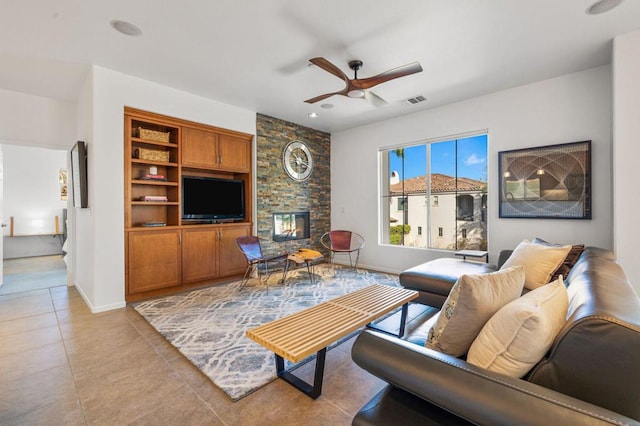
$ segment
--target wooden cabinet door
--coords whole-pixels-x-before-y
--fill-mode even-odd
[[[215,133],[194,128],[184,127],[182,131],[181,154],[182,166],[212,169],[218,168],[219,155],[217,141],[218,135]]]
[[[241,226],[225,227],[220,228],[219,253],[219,276],[226,276],[244,273],[247,267],[247,263],[246,259],[237,246],[235,241],[238,237],[250,235],[250,227],[246,225]]]
[[[250,172],[251,162],[251,140],[227,135],[220,134],[218,138],[218,146],[220,158],[220,162],[219,169],[224,170],[247,173]]]
[[[218,277],[218,241],[219,235],[217,229],[183,229],[183,245],[182,249],[183,269],[183,279],[184,283],[196,282]]]
[[[127,251],[128,285],[127,290],[128,294],[134,294],[169,287],[181,285],[181,269],[180,230],[168,230],[163,231],[129,232],[127,239],[128,247]]]

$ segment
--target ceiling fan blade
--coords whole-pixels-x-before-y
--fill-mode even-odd
[[[309,104],[315,103],[317,102],[338,94],[343,94],[341,90],[340,92],[337,92],[329,93],[317,96],[304,101],[307,103],[311,103]]]
[[[372,105],[376,107],[383,107],[387,105],[389,103],[382,98],[374,93],[370,91],[365,91],[364,94],[364,99]]]
[[[423,67],[417,62],[412,63],[392,69],[372,77],[362,79],[358,79],[358,86],[363,89],[370,88],[387,81],[421,72]]]
[[[346,82],[350,79],[345,75],[343,71],[324,58],[320,57],[316,57],[309,60],[313,64],[334,75]]]

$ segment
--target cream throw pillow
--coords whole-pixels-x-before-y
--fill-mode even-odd
[[[561,266],[571,249],[571,245],[556,247],[532,243],[527,240],[523,240],[516,248],[501,268],[502,269],[518,265],[523,265],[525,272],[525,288],[531,290],[548,283],[556,270]]]
[[[516,266],[491,273],[475,275],[463,275],[456,281],[445,302],[436,322],[429,332],[426,347],[457,357],[466,354],[471,344],[486,322],[503,306],[521,295],[523,287],[525,274],[522,266]]]
[[[467,361],[472,364],[513,377],[520,378],[533,368],[547,353],[559,331],[565,323],[568,307],[568,300],[567,291],[560,276],[558,280],[533,290],[501,308],[485,325],[469,349]]]

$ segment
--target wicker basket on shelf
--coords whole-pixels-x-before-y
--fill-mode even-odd
[[[156,161],[165,162],[169,162],[170,158],[170,152],[166,151],[154,150],[142,148],[135,148],[133,152],[133,157],[144,160]]]
[[[170,132],[164,132],[147,129],[141,128],[143,127],[139,127],[134,129],[137,136],[142,139],[159,142],[163,142],[170,143]]]

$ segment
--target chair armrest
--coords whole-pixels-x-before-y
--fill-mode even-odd
[[[375,331],[365,330],[359,335],[352,348],[352,358],[359,366],[396,387],[404,390],[473,423],[498,425],[583,424],[629,424],[640,425],[637,421],[597,406],[523,380],[512,378],[474,366],[462,360]]]

